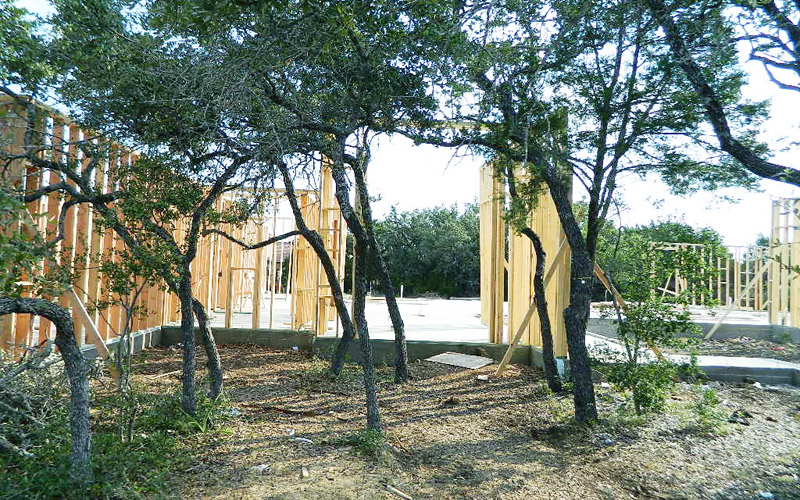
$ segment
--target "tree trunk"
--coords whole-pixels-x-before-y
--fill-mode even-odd
[[[587,252],[575,252],[573,248],[571,275],[571,282],[570,305],[565,309],[564,313],[574,392],[575,420],[583,423],[597,420],[597,412],[589,356],[585,341],[586,326],[589,314],[591,297],[592,269],[592,262]]]
[[[376,266],[378,271],[381,284],[381,288],[384,294],[388,310],[394,331],[395,353],[395,383],[405,383],[408,379],[408,355],[404,324],[399,309],[393,287],[385,261],[380,253],[380,248],[373,235],[372,240]]]
[[[183,358],[182,371],[182,385],[181,406],[184,412],[191,415],[196,415],[195,365],[196,361],[193,305],[193,298],[191,288],[191,275],[189,270],[184,268],[179,285],[179,297],[181,305],[181,333]]]
[[[367,245],[363,242],[356,241],[354,256],[355,261],[354,270],[353,308],[355,323],[358,329],[358,340],[362,357],[362,364],[367,413],[367,428],[379,431],[381,426],[377,398],[377,391],[374,374],[374,368],[372,350],[365,313],[365,308],[367,288],[366,273],[367,262],[369,258]]]
[[[74,324],[69,312],[58,305],[42,299],[30,298],[0,298],[0,316],[12,313],[40,315],[56,325],[56,338],[55,343],[59,348],[64,364],[70,387],[70,397],[69,418],[72,442],[70,457],[70,466],[72,479],[81,485],[91,481],[91,437],[89,412],[90,404],[90,388],[88,380],[88,366],[75,340]]]
[[[586,328],[590,308],[593,267],[592,256],[587,252],[586,242],[574,214],[570,200],[570,183],[561,178],[555,168],[550,166],[542,172],[549,189],[564,232],[572,251],[570,304],[563,312],[565,323],[572,378],[576,421],[583,423],[597,420],[597,412],[588,351],[585,344]]]
[[[90,402],[90,387],[88,379],[88,366],[74,338],[74,329],[70,329],[62,335],[57,334],[55,342],[59,349],[64,360],[66,373],[69,379],[71,392],[70,399],[69,419],[72,437],[72,447],[70,457],[70,461],[73,478],[79,482],[86,482],[91,480],[91,435],[89,414]]]
[[[367,187],[363,172],[358,165],[354,165],[353,170],[356,183],[358,197],[362,208],[362,219],[364,231],[378,273],[394,332],[395,348],[395,383],[405,383],[408,379],[408,356],[404,325],[399,309],[388,269],[375,235],[371,209]],[[354,223],[358,225],[359,219],[355,218]],[[340,187],[337,181],[337,194]]]
[[[553,348],[552,330],[549,315],[544,283],[546,256],[541,240],[537,234],[529,228],[525,228],[522,232],[531,240],[536,256],[536,263],[534,277],[534,294],[539,320],[542,339],[543,363],[545,377],[550,390],[557,393],[562,391],[563,389],[556,365]]]
[[[354,309],[354,316],[359,329],[359,342],[362,355],[362,364],[367,410],[367,429],[380,430],[380,420],[377,399],[377,390],[374,375],[373,357],[365,315],[366,285],[366,275],[365,270],[367,253],[365,248],[358,249],[363,258],[356,259],[355,286],[353,293]],[[325,250],[323,242],[319,234],[309,229],[305,223],[293,187],[293,183],[286,165],[282,164],[278,166],[282,174],[287,197],[293,212],[297,226],[314,250],[321,262],[328,278],[336,307],[343,325],[343,338],[353,339],[354,333],[354,325],[347,310],[332,261]],[[341,372],[344,359],[344,352],[336,352],[332,358],[331,372],[337,375]],[[341,340],[337,345],[337,351],[342,347]]]
[[[209,398],[214,400],[223,392],[223,374],[220,357],[218,351],[205,307],[199,300],[193,297],[192,302],[193,310],[198,323],[198,328],[200,332],[203,344],[207,357],[207,367],[210,387]]]
[[[546,256],[540,237],[529,227],[525,227],[521,231],[531,242],[534,248],[536,259],[534,278],[534,298],[536,305],[542,339],[543,365],[546,381],[551,391],[560,393],[563,389],[557,369],[553,349],[552,332],[544,283]],[[505,173],[511,199],[518,199],[514,167],[509,163]]]
[[[391,281],[371,224],[371,210],[363,174],[357,165],[353,167],[362,208],[363,225],[349,201],[349,192],[345,173],[340,164],[335,164],[332,168],[332,174],[336,187],[336,197],[347,225],[353,235],[354,243],[354,255],[357,255],[357,248],[361,247],[370,252],[377,266],[386,300],[395,335],[395,380],[401,383],[407,381],[408,373],[407,368],[408,358],[404,326],[399,310]],[[332,365],[341,366],[348,344],[353,338],[343,335],[337,344]],[[354,320],[360,336],[361,328],[357,316]]]
[[[283,178],[287,198],[294,216],[296,225],[301,234],[309,243],[320,261],[329,283],[335,306],[341,322],[343,331],[343,338],[352,339],[355,335],[355,327],[348,311],[340,285],[336,274],[336,270],[325,248],[322,239],[318,233],[309,229],[305,222],[294,191],[293,184],[288,168],[285,164],[278,165]],[[332,357],[330,370],[332,374],[337,375],[341,372],[344,360],[344,351],[338,353],[341,342],[336,345],[337,350]]]

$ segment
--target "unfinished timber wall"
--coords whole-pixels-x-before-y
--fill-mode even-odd
[[[78,343],[100,343],[122,332],[125,315],[121,305],[100,309],[92,306],[108,300],[110,293],[98,268],[102,260],[118,258],[112,250],[124,247],[122,241],[112,231],[101,233],[94,227],[96,216],[90,206],[81,204],[65,207],[61,195],[54,191],[26,205],[30,219],[18,223],[11,231],[31,231],[40,233],[46,240],[53,240],[58,234],[58,220],[63,208],[63,239],[56,245],[55,260],[43,262],[42,273],[58,265],[69,270],[74,278],[72,289],[60,297],[46,297],[72,309]],[[83,143],[106,147],[107,156],[93,171],[93,181],[103,193],[109,193],[119,182],[108,177],[109,165],[116,162],[125,164],[136,161],[137,154],[115,143],[101,144],[94,134],[79,126],[67,117],[39,104],[35,104],[36,115],[29,143],[39,147],[38,156],[58,163],[75,162],[80,169],[87,169],[90,160],[78,146]],[[0,350],[23,345],[36,345],[54,334],[48,321],[42,318],[37,322],[30,315],[14,314],[0,318]],[[73,181],[61,177],[59,172],[40,169],[20,158],[7,163],[7,167],[2,174],[2,180],[21,192],[29,193],[64,180],[74,187]],[[28,122],[28,109],[6,99],[0,101],[2,132],[0,145],[5,154],[18,155],[25,153],[25,138]],[[138,302],[150,311],[147,315],[134,317],[134,331],[162,324],[165,318],[167,295],[160,286],[145,286]],[[32,277],[22,277],[23,286]],[[30,295],[27,288],[22,295]]]
[[[710,272],[703,286],[711,291],[710,298],[731,309],[753,311],[766,311],[769,324],[800,327],[800,199],[777,199],[772,202],[771,231],[767,246],[726,246],[723,254],[712,255],[704,245],[681,243],[660,243],[657,250],[668,251],[690,251],[700,254]],[[691,292],[694,285],[676,269],[657,291],[663,296]],[[692,305],[705,305],[704,297],[691,293]]]
[[[703,244],[675,243],[658,243],[655,250],[666,252],[691,252],[697,254],[708,270],[708,274],[703,283],[693,283],[676,268],[666,278],[664,283],[653,291],[664,297],[688,293],[690,305],[706,305],[706,297],[722,305],[734,304],[737,309],[758,311],[767,309],[769,302],[769,287],[770,247],[726,246],[713,252]],[[698,286],[709,291],[710,295],[693,293]]]
[[[655,292],[665,295],[677,295],[701,285],[712,292],[708,298],[727,308],[718,321],[722,322],[732,309],[761,311],[766,309],[769,324],[800,327],[800,199],[780,199],[773,201],[770,241],[767,247],[726,247],[724,253],[712,252],[702,245],[681,243],[662,243],[657,249],[663,251],[689,251],[699,253],[709,271],[702,283],[692,283],[676,269]],[[533,302],[533,279],[535,268],[535,256],[530,240],[510,230],[503,217],[503,208],[506,194],[503,181],[495,177],[492,165],[485,165],[480,172],[480,286],[482,322],[488,326],[490,342],[531,345],[541,347],[541,333]],[[540,195],[538,205],[530,214],[529,226],[541,237],[547,256],[545,284],[556,356],[567,356],[565,325],[562,312],[569,304],[571,254],[551,197],[546,190]],[[604,271],[595,265],[595,273],[607,289],[622,299],[606,279]],[[690,294],[693,305],[705,305],[706,295]]]
[[[336,319],[329,287],[315,254],[301,237],[295,236],[276,244],[254,250],[245,250],[216,233],[200,239],[197,257],[192,263],[193,293],[212,312],[224,310],[226,327],[231,325],[234,311],[250,311],[253,329],[261,326],[310,329],[321,335],[328,330],[330,321]],[[10,230],[39,233],[49,241],[58,234],[58,217],[63,216],[64,239],[57,244],[54,261],[42,264],[42,273],[55,266],[67,268],[74,277],[70,291],[61,297],[47,297],[72,310],[78,343],[100,344],[122,333],[125,314],[122,306],[97,307],[110,299],[108,281],[99,268],[102,262],[118,259],[125,243],[112,231],[99,232],[96,215],[89,204],[77,204],[65,207],[64,199],[56,190],[27,205],[28,218],[19,221]],[[28,128],[28,108],[4,98],[0,103],[0,148],[5,156],[23,155],[32,144],[42,158],[62,164],[72,160],[83,173],[91,172],[92,181],[104,194],[120,187],[120,179],[110,179],[110,166],[135,162],[138,154],[121,145],[100,139],[57,111],[36,103],[34,134]],[[344,273],[344,237],[342,221],[334,195],[333,182],[328,170],[320,166],[319,190],[296,190],[309,229],[319,231],[342,280]],[[282,190],[274,190],[266,215],[235,227],[223,225],[216,228],[250,244],[296,229],[294,220]],[[133,317],[133,332],[180,320],[179,300],[160,284],[145,284],[138,303],[146,312]],[[54,334],[48,321],[17,314],[0,317],[0,350],[36,345]],[[0,179],[20,192],[32,192],[63,181],[75,185],[59,172],[39,168],[22,159],[14,159],[0,174]],[[288,324],[277,324],[273,315],[275,300],[291,301],[291,318]],[[104,155],[94,170],[86,170],[90,161],[81,146],[104,149]],[[217,209],[222,209],[248,193],[227,193],[218,200]],[[180,245],[189,225],[187,220],[174,231],[173,236]],[[23,285],[28,277],[19,277]]]
[[[499,343],[506,342],[541,347],[541,332],[538,319],[533,307],[533,281],[535,270],[535,255],[532,244],[528,238],[507,229],[503,216],[505,193],[503,182],[495,177],[491,165],[484,165],[480,172],[480,265],[481,319],[489,327],[489,342]],[[567,356],[566,332],[562,313],[568,304],[570,292],[571,251],[564,235],[550,193],[545,191],[539,195],[539,203],[530,216],[529,225],[541,238],[547,257],[545,272],[545,289],[552,328],[555,356]],[[508,302],[508,322],[504,338],[504,302],[506,295]]]
[[[779,199],[773,201],[772,214],[772,227],[769,245],[769,258],[768,316],[771,324],[789,326],[800,327],[800,199]]]

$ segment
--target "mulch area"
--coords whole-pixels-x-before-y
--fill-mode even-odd
[[[553,498],[574,499],[667,498],[752,499],[767,491],[779,499],[800,498],[800,393],[797,389],[714,383],[726,414],[746,415],[739,423],[724,423],[724,436],[707,436],[696,430],[694,406],[705,388],[680,383],[670,398],[667,410],[635,425],[615,411],[623,399],[610,388],[596,386],[602,421],[591,428],[569,424],[572,408],[571,397],[550,395],[538,371],[514,365],[498,378],[493,378],[494,365],[471,371],[423,361],[412,364],[413,381],[401,386],[393,384],[391,367],[378,368],[380,408],[387,443],[377,455],[365,455],[341,438],[362,429],[366,421],[359,368],[350,366],[338,380],[327,376],[326,363],[301,352],[273,350],[255,346],[224,346],[220,348],[233,415],[213,439],[203,440],[192,466],[174,473],[174,497],[197,498],[356,499],[399,498],[397,491],[413,498]],[[134,379],[144,390],[162,393],[179,391],[177,376],[153,377],[180,369],[179,349],[151,349],[136,358]],[[489,382],[476,379],[479,374],[491,375]]]

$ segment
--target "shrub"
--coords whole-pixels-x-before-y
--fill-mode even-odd
[[[36,451],[35,457],[21,459],[13,455],[0,454],[0,498],[32,499],[37,498],[139,498],[152,495],[159,496],[168,494],[170,473],[192,460],[191,445],[212,429],[219,430],[231,413],[226,400],[221,398],[214,401],[204,398],[199,399],[197,416],[190,416],[180,411],[180,400],[176,394],[146,394],[133,387],[126,395],[116,393],[97,396],[93,408],[93,430],[92,465],[94,481],[86,490],[78,491],[72,487],[69,478],[68,458],[70,450],[70,437],[65,399],[49,414],[44,426],[31,436],[31,445]],[[119,428],[129,424],[119,422],[120,405],[135,401],[139,409],[131,420],[130,440],[120,438]]]
[[[621,363],[611,365],[608,374],[608,381],[620,389],[631,393],[635,412],[639,415],[653,411],[663,411],[664,404],[674,384],[674,377],[676,373],[676,366],[669,362],[653,362],[641,364]]]
[[[727,423],[726,412],[719,406],[720,400],[715,390],[711,388],[704,390],[701,397],[693,406],[696,418],[696,428],[701,434],[708,435],[722,435],[727,433]]]
[[[640,415],[648,412],[661,410],[679,372],[675,364],[665,359],[657,359],[646,351],[653,347],[685,347],[694,340],[677,338],[679,334],[698,334],[701,329],[690,321],[690,315],[685,306],[691,301],[691,296],[686,294],[666,298],[656,292],[661,283],[677,269],[681,275],[702,284],[703,269],[687,264],[692,259],[684,259],[685,255],[694,256],[691,252],[679,250],[667,253],[667,260],[657,246],[643,239],[632,250],[633,254],[626,257],[637,264],[639,280],[630,280],[627,290],[630,300],[623,309],[607,308],[600,313],[606,317],[614,317],[617,321],[617,336],[623,348],[620,352],[609,351],[605,355],[605,361],[611,363],[608,370],[608,380],[619,389],[631,393],[635,412]],[[695,356],[688,366],[682,369],[688,378],[700,376]],[[693,295],[701,292],[699,286],[692,290]]]
[[[330,440],[329,443],[334,446],[351,446],[363,454],[373,456],[377,454],[383,446],[385,439],[384,435],[379,430],[371,429],[366,429],[359,432],[349,434]]]

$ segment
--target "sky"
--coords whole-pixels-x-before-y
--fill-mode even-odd
[[[368,176],[370,194],[380,199],[372,204],[375,215],[382,218],[393,206],[400,211],[437,206],[463,205],[478,200],[479,170],[483,160],[462,150],[457,157],[452,150],[423,145],[415,146],[410,140],[398,136],[379,138],[375,144]],[[759,234],[770,234],[771,200],[782,197],[800,197],[800,190],[774,181],[762,181],[760,192],[753,192],[742,189],[726,189],[711,193],[699,193],[683,198],[671,195],[664,184],[653,178],[643,180],[632,176],[621,180],[617,195],[625,207],[615,224],[630,226],[668,219],[680,220],[697,227],[710,227],[718,231],[728,245],[752,245]],[[800,137],[798,114],[800,110],[800,93],[780,89],[770,81],[759,63],[748,62],[743,65],[749,76],[749,83],[743,90],[744,97],[753,100],[769,99],[772,104],[770,118],[766,121],[760,138],[780,150],[770,159],[782,164],[798,166],[800,149],[797,145],[786,148],[787,136]],[[49,4],[44,0],[17,0],[17,5],[41,14],[49,13]],[[584,195],[577,186],[573,197],[580,200]]]
[[[619,219],[614,218],[615,225],[634,226],[667,219],[683,221],[695,227],[710,227],[718,231],[727,245],[747,246],[754,243],[759,234],[770,235],[772,199],[800,197],[800,189],[773,181],[762,181],[759,192],[733,188],[694,194],[688,197],[678,197],[670,194],[666,186],[655,178],[640,179],[637,175],[620,178],[618,197],[624,207]],[[400,211],[434,206],[470,203],[478,198],[479,174],[482,158],[462,152],[460,157],[454,157],[452,150],[423,145],[415,147],[410,140],[401,137],[381,138],[374,150],[368,178],[370,194],[381,199],[372,205],[377,217],[384,215],[394,206]],[[798,166],[800,148],[796,146],[786,148],[787,137],[800,138],[800,93],[781,89],[770,82],[760,64],[749,62],[744,65],[749,75],[749,83],[743,90],[744,97],[753,100],[771,100],[770,118],[766,121],[760,138],[779,150],[771,159],[779,163]],[[582,199],[584,192],[581,187],[575,186],[574,199]]]

